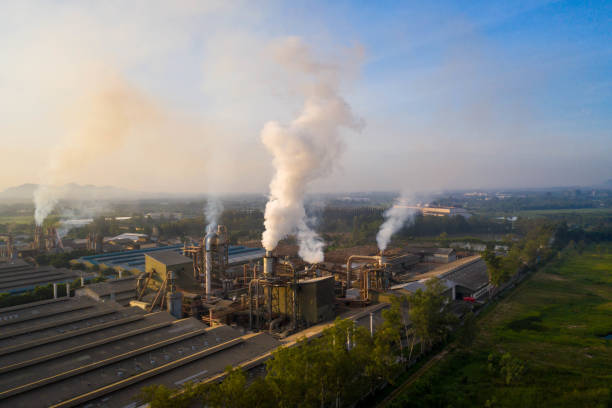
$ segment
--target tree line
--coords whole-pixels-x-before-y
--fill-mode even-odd
[[[394,382],[397,377],[416,356],[426,352],[437,343],[446,339],[451,329],[457,322],[457,318],[450,310],[448,298],[444,293],[445,288],[438,279],[430,279],[425,288],[408,297],[400,296],[394,298],[390,307],[382,311],[383,322],[374,333],[350,320],[338,319],[317,338],[301,339],[294,346],[278,348],[265,366],[265,374],[252,377],[240,368],[227,367],[223,381],[200,384],[187,383],[177,390],[161,385],[148,386],[142,389],[138,399],[150,404],[152,408],[204,406],[233,408],[272,407],[352,407],[359,401],[379,389],[381,385]]]
[[[482,255],[486,263],[490,281],[495,286],[499,286],[507,282],[518,273],[535,268],[537,264],[549,259],[563,249],[568,247],[582,250],[589,244],[608,241],[612,241],[612,230],[606,227],[586,229],[578,226],[570,227],[565,221],[559,222],[553,222],[549,220],[532,220],[531,222],[522,224],[524,236],[521,240],[510,243],[511,246],[507,254],[497,254],[490,245]]]

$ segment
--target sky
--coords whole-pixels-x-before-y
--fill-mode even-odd
[[[147,192],[200,193],[266,193],[274,171],[270,154],[260,137],[267,122],[290,123],[300,115],[304,102],[304,79],[285,69],[275,56],[275,46],[288,38],[298,38],[323,65],[334,69],[339,93],[362,125],[341,130],[341,148],[331,167],[309,187],[313,191],[407,191],[595,185],[612,177],[612,2],[483,1],[462,2],[354,1],[58,1],[2,1],[0,11],[0,189],[25,183],[109,185]]]

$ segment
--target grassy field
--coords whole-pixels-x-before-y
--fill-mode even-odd
[[[469,350],[459,349],[451,353],[395,400],[393,406],[427,407],[604,407],[612,403],[612,340],[604,340],[602,336],[612,333],[612,245],[589,249],[582,254],[575,253],[567,254],[536,273],[479,319],[479,335]],[[524,368],[523,373],[507,385],[501,375],[489,369],[488,357],[492,353],[509,353],[520,361]]]
[[[555,209],[533,210],[527,210],[519,211],[519,216],[530,217],[537,217],[560,216],[608,216],[612,215],[612,208],[608,207],[604,207],[602,208],[592,208],[570,209]]]
[[[0,224],[30,224],[34,222],[34,217],[31,215],[20,215],[18,216],[0,216]]]

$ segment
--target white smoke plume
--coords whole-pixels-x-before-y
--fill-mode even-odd
[[[276,55],[280,62],[295,75],[307,75],[311,82],[305,89],[303,108],[299,116],[287,125],[274,121],[267,122],[261,132],[261,140],[273,157],[274,175],[269,186],[270,190],[269,197],[265,210],[264,232],[262,236],[262,244],[268,250],[273,250],[280,240],[291,234],[296,234],[299,246],[299,256],[307,262],[312,263],[322,262],[324,258],[323,250],[324,244],[315,231],[307,225],[304,200],[309,184],[315,180],[326,176],[331,172],[342,151],[342,140],[339,132],[342,127],[357,129],[362,125],[353,115],[350,107],[338,93],[337,67],[320,63],[314,59],[308,47],[298,38],[293,37],[287,39],[278,47]]]
[[[417,211],[416,209],[410,207],[411,200],[403,195],[397,199],[396,199],[392,207],[385,211],[384,216],[385,220],[380,227],[376,237],[379,250],[385,251],[393,235],[397,232],[407,223],[412,221]]]
[[[40,226],[68,191],[67,187],[59,184],[69,182],[80,170],[96,160],[122,147],[135,128],[145,132],[160,123],[161,119],[159,112],[146,96],[126,82],[122,77],[104,72],[97,77],[97,82],[84,91],[82,97],[66,112],[66,134],[61,143],[53,149],[45,170],[41,176],[42,182],[34,193],[35,223]]]
[[[223,204],[219,198],[212,196],[208,196],[205,208],[205,216],[207,224],[206,231],[207,233],[216,231],[219,220],[224,208]]]
[[[34,194],[35,213],[34,214],[36,225],[41,226],[46,217],[52,212],[62,195],[57,186],[39,185]]]

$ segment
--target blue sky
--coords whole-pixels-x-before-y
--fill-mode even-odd
[[[269,120],[290,121],[298,114],[303,102],[295,82],[269,56],[268,49],[281,38],[297,35],[322,60],[339,66],[341,94],[366,125],[361,132],[345,131],[344,150],[331,174],[315,183],[312,189],[330,191],[527,187],[599,183],[612,177],[612,3],[608,2],[582,2],[482,1],[460,2],[340,1],[200,2],[108,1],[14,2],[0,3],[0,88],[0,131],[9,159],[0,173],[0,188],[27,182],[74,182],[113,185],[151,191],[265,191],[272,173],[268,155],[258,138],[262,127]],[[84,150],[67,152],[85,159],[64,168],[49,180],[56,150],[68,150],[93,125],[81,119],[99,111],[82,102],[108,73],[149,101],[154,112],[156,122],[131,124],[129,134],[115,145],[102,141],[103,158]],[[144,163],[145,153],[165,155],[166,169]],[[184,173],[192,174],[200,182],[186,181]]]

